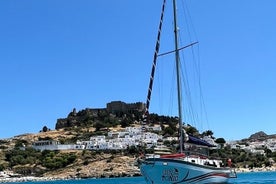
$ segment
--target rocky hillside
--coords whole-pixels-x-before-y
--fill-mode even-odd
[[[81,110],[77,112],[75,108],[70,112],[66,118],[61,118],[57,120],[56,127],[54,128],[59,129],[68,127],[81,126],[96,126],[100,124],[104,124],[105,128],[111,125],[118,124],[122,123],[124,127],[124,123],[129,123],[134,121],[134,120],[138,121],[142,119],[142,116],[145,109],[145,104],[141,102],[131,103],[127,103],[120,101],[113,101],[111,102],[106,104],[106,108],[88,108]]]
[[[268,139],[276,139],[276,134],[269,135],[262,131],[258,131],[260,132],[257,132],[251,135],[247,138],[240,140],[240,142],[249,142],[260,141],[264,141]]]
[[[52,177],[54,176],[60,178],[75,178],[73,177],[90,178],[114,177],[131,176],[139,176],[140,174],[139,168],[135,164],[135,158],[128,156],[123,156],[119,154],[105,154],[103,153],[92,156],[90,153],[83,153],[78,151],[76,154],[78,155],[78,160],[65,168],[60,169],[53,171],[45,172],[44,176],[48,177]],[[88,159],[90,161],[84,161]],[[80,159],[84,158],[85,160]]]
[[[111,130],[118,130],[128,126],[135,126],[142,118],[142,112],[138,110],[134,110],[114,111],[113,107],[111,112],[106,109],[85,109],[78,112],[74,109],[69,113],[67,117],[58,119],[56,125],[56,130],[50,130],[45,126],[38,134],[28,134],[16,136],[10,139],[0,140],[0,171],[10,169],[22,175],[49,176],[58,178],[87,177],[110,177],[140,175],[139,169],[135,164],[136,157],[141,153],[140,148],[130,148],[126,150],[116,151],[99,151],[81,150],[59,151],[36,151],[31,148],[32,143],[38,140],[55,140],[60,142],[61,144],[74,143],[78,140],[89,140],[90,137],[96,135],[104,135]],[[276,154],[270,152],[266,149],[266,153],[270,157],[251,154],[239,149],[232,149],[226,147],[219,150],[212,150],[211,154],[215,157],[220,157],[224,159],[231,158],[236,165],[243,168],[246,160],[246,165],[254,167],[271,164],[270,159],[276,160]],[[162,128],[162,136],[176,136],[177,130],[177,117],[172,117],[160,116],[156,114],[150,114],[149,119],[150,123],[158,123]],[[246,141],[261,140],[272,138],[276,138],[276,135],[267,135],[263,132],[258,132],[249,137]],[[209,130],[200,134],[197,129],[191,126],[186,126],[186,131],[190,134],[202,136],[203,135],[208,135],[212,136],[213,132]],[[167,146],[172,145],[170,142]]]
[[[50,130],[44,126],[40,132],[36,134],[27,134],[16,136],[10,139],[0,140],[0,170],[11,169],[17,173],[24,175],[49,176],[66,177],[97,177],[108,176],[139,175],[139,171],[135,163],[135,158],[140,152],[137,148],[117,151],[96,151],[84,150],[62,151],[37,151],[32,148],[32,143],[39,140],[54,140],[64,144],[75,144],[78,140],[83,141],[88,141],[91,136],[100,135],[106,135],[108,131],[115,130],[119,130],[127,126],[136,126],[142,118],[142,108],[141,103],[127,104],[120,102],[108,103],[107,108],[101,109],[84,109],[77,112],[75,108],[69,113],[67,117],[58,119],[56,125],[56,130]],[[171,117],[159,116],[153,113],[150,117],[150,123],[156,123],[169,124],[167,135],[171,132],[171,127],[175,126],[177,119]]]
[[[127,176],[140,175],[139,169],[135,164],[135,154],[130,154],[127,149],[125,152],[119,151],[120,152],[112,151],[108,152],[98,151],[81,150],[59,151],[45,151],[41,152],[28,148],[33,141],[45,138],[49,138],[57,140],[67,139],[78,134],[74,129],[67,131],[62,129],[52,131],[37,133],[39,134],[29,134],[17,136],[13,138],[0,141],[0,171],[5,169],[10,168],[16,173],[23,175],[29,175],[59,178],[69,178],[80,177],[84,178],[91,177],[112,177]],[[24,151],[21,146],[23,142],[26,147]]]
[[[80,127],[93,127],[98,130],[113,127],[119,125],[123,127],[129,126],[133,122],[141,120],[142,118],[143,113],[139,111],[127,112],[112,112],[114,113],[109,112],[105,109],[90,109],[86,108],[88,109],[81,110],[77,112],[75,108],[73,111],[69,113],[67,117],[65,118],[61,118],[57,119],[57,122],[55,127],[56,129],[57,130],[65,128]]]

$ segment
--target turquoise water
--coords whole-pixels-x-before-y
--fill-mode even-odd
[[[229,182],[229,183],[234,184],[245,184],[249,183],[256,184],[276,184],[276,172],[253,172],[249,173],[239,173],[237,179],[231,179]]]
[[[96,179],[76,180],[55,181],[35,182],[21,182],[20,184],[71,184],[146,184],[143,177],[133,177],[131,178],[122,178],[102,179]],[[276,184],[276,172],[253,172],[251,173],[239,173],[237,179],[232,179],[228,182],[231,184],[246,184],[250,183],[255,184]]]

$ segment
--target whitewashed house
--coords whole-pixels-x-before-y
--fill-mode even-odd
[[[44,140],[42,141],[37,141],[32,144],[32,147],[37,150],[43,151],[44,150],[72,150],[81,149],[85,149],[85,145],[79,144],[61,144],[57,141],[51,140]]]
[[[142,139],[143,143],[145,143],[147,146],[147,148],[150,148],[157,145],[158,140],[162,140],[163,137],[160,135],[153,133],[149,132],[145,132],[143,135],[144,138]]]
[[[108,132],[108,136],[96,136],[90,137],[90,141],[77,141],[76,144],[61,144],[57,141],[50,140],[44,141],[38,141],[33,143],[33,148],[39,150],[67,150],[80,149],[99,150],[114,149],[112,150],[121,149],[126,149],[130,146],[137,146],[142,143],[146,143],[147,147],[149,148],[157,145],[158,140],[162,139],[163,137],[157,134],[149,132],[142,132],[142,128],[140,127],[125,127],[127,128],[123,131],[113,132]],[[156,127],[152,129],[158,131],[161,127]]]
[[[140,127],[126,127],[125,131],[130,133],[131,135],[135,135],[143,133],[142,132],[142,128]]]
[[[108,149],[108,144],[105,138],[105,136],[94,136],[90,138],[90,141],[87,141],[86,149],[93,150],[103,150]]]

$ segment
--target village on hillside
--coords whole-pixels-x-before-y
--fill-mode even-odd
[[[162,143],[166,141],[178,141],[178,137],[163,136],[159,133],[162,131],[162,127],[156,124],[151,126],[145,125],[144,128],[148,131],[144,131],[141,125],[137,121],[135,126],[131,126],[119,129],[120,130],[112,129],[107,134],[107,136],[103,135],[91,136],[89,140],[78,140],[72,144],[62,144],[57,140],[52,139],[46,140],[38,140],[32,142],[32,147],[37,150],[43,151],[44,150],[117,150],[124,150],[131,146],[146,145],[146,148],[152,148],[158,146],[163,146]],[[120,101],[113,101],[106,104],[106,108],[95,108],[82,110],[78,112],[74,108],[67,118],[61,118],[57,120],[56,129],[64,128],[68,122],[73,126],[75,122],[82,121],[83,115],[87,120],[87,117],[97,117],[99,113],[101,113],[105,111],[110,114],[125,113],[143,112],[145,108],[145,104],[141,102],[131,103],[127,103]],[[250,153],[265,154],[265,149],[268,149],[275,153],[276,150],[276,140],[275,136],[270,138],[261,140],[257,139],[252,139],[245,141],[229,141],[224,144],[217,144],[214,137],[210,136],[203,136],[201,139],[213,145],[215,145],[213,149],[219,149],[223,146],[228,146],[232,149],[240,149]],[[26,145],[22,145],[22,149],[24,149]]]
[[[166,141],[177,141],[178,137],[163,136],[159,133],[162,131],[162,127],[159,125],[155,125],[151,126],[145,125],[147,132],[143,131],[142,126],[127,127],[123,129],[119,130],[109,131],[107,136],[102,135],[98,136],[94,136],[90,137],[90,140],[79,140],[73,144],[69,144],[67,145],[58,143],[58,140],[46,140],[33,142],[33,148],[39,150],[64,150],[77,149],[100,150],[108,150],[106,149],[115,150],[126,149],[131,146],[146,145],[147,148],[150,148],[158,146],[163,146],[162,143]],[[56,129],[65,125],[69,121],[73,122],[80,121],[78,118],[78,114],[87,114],[90,116],[98,116],[97,114],[105,111],[111,114],[126,113],[143,112],[145,108],[145,104],[141,102],[131,103],[127,103],[120,101],[113,101],[106,104],[106,108],[87,109],[77,112],[75,108],[68,116],[68,118],[58,119],[57,122]],[[252,153],[265,154],[265,149],[268,149],[275,153],[276,149],[276,137],[271,138],[262,140],[255,139],[246,142],[242,141],[230,141],[225,143],[225,145],[217,144],[212,136],[203,136],[202,140],[203,140],[213,145],[215,145],[214,149],[218,149],[222,146],[229,146],[234,149],[241,149],[247,152]],[[137,121],[136,124],[140,124]]]
[[[158,146],[165,146],[159,144],[166,141],[178,140],[178,137],[163,137],[163,136],[152,132],[158,132],[162,131],[161,126],[146,126],[147,132],[144,132],[142,126],[138,127],[127,127],[122,131],[110,131],[107,136],[103,135],[99,136],[92,136],[89,141],[80,140],[73,144],[61,144],[56,140],[45,140],[33,142],[32,147],[37,150],[43,151],[44,150],[72,150],[76,149],[80,150],[84,149],[93,150],[122,150],[126,149],[131,146],[139,146],[146,145],[147,148],[150,148]],[[269,149],[273,152],[276,152],[276,138],[270,138],[262,141],[258,140],[245,142],[237,141],[232,141],[226,142],[224,146],[230,146],[231,149],[240,149],[245,151],[249,153],[260,154],[265,155],[265,149]],[[220,149],[222,145],[216,143],[214,139],[209,136],[205,136],[201,139],[215,146],[213,149]]]
[[[20,173],[20,179],[24,175],[32,174],[37,170],[46,175],[52,170],[59,169],[66,169],[56,177],[61,178],[70,176],[91,177],[107,177],[114,176],[115,172],[119,177],[123,173],[130,176],[140,174],[137,167],[134,163],[141,150],[137,149],[133,155],[129,153],[130,148],[144,148],[152,151],[157,154],[161,152],[162,154],[173,148],[176,153],[179,139],[177,135],[177,127],[174,127],[176,131],[171,135],[164,133],[164,129],[169,128],[170,124],[162,123],[167,120],[172,122],[177,121],[177,118],[163,117],[153,114],[157,123],[151,123],[148,125],[140,124],[140,115],[144,108],[144,103],[135,103],[129,104],[119,101],[107,103],[107,108],[95,109],[85,109],[78,112],[74,109],[68,114],[67,118],[61,118],[57,120],[56,130],[49,130],[46,126],[37,134],[28,134],[16,136],[1,141],[1,149],[0,172],[0,178],[9,178],[16,177],[16,173]],[[262,132],[258,132],[247,139],[234,141],[219,142],[211,135],[200,134],[199,139],[213,146],[210,149],[210,156],[223,156],[224,163],[228,157],[236,160],[233,163],[237,164],[237,171],[255,171],[254,168],[265,170],[275,170],[276,136],[274,135],[269,136]],[[104,124],[105,120],[117,122],[119,125],[107,127],[92,127],[98,124]],[[28,153],[44,156],[39,158],[32,156],[22,164],[21,156]],[[123,121],[129,117],[132,122],[129,126],[120,126]],[[61,160],[66,161],[60,165],[51,165]],[[73,169],[69,175],[70,166],[76,165],[78,168]],[[128,159],[124,166],[119,160],[121,159]],[[189,148],[189,139],[183,144]],[[17,161],[11,165],[10,160],[14,158]],[[184,124],[184,129],[190,129],[189,125]],[[108,175],[106,171],[107,168],[112,168]],[[39,167],[32,163],[40,163]],[[88,136],[78,136],[86,133]],[[259,163],[258,158],[263,160]],[[139,122],[137,119],[136,114],[139,118]],[[41,159],[38,161],[34,158]],[[91,122],[95,124],[87,124]],[[95,130],[99,128],[99,132]]]

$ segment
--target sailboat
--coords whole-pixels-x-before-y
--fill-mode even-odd
[[[152,184],[172,184],[195,183],[226,183],[229,178],[236,178],[236,174],[230,163],[225,167],[220,159],[209,158],[208,155],[202,155],[202,152],[198,153],[187,151],[183,145],[192,144],[199,148],[199,150],[208,149],[214,145],[193,136],[187,134],[183,128],[182,113],[181,97],[180,60],[179,54],[180,50],[192,46],[198,42],[192,43],[184,47],[179,47],[178,42],[178,32],[177,21],[176,0],[172,0],[173,5],[174,29],[174,34],[175,46],[174,50],[163,54],[168,54],[175,53],[177,87],[178,107],[179,133],[179,153],[162,155],[154,154],[145,155],[138,160],[141,173],[144,177],[147,183]],[[146,105],[145,116],[142,126],[142,130],[145,130],[146,120],[149,113],[148,112],[150,101],[153,82],[157,57],[160,56],[159,51],[160,36],[162,27],[164,11],[166,2],[166,0],[163,0],[163,3],[159,27],[152,68]]]

